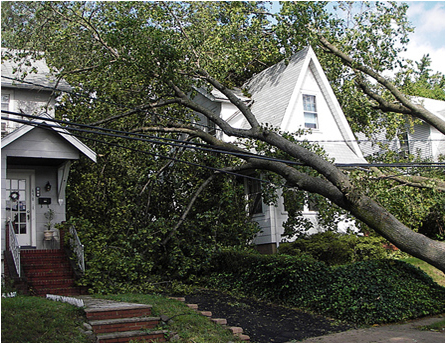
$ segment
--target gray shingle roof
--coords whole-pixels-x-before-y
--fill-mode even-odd
[[[36,60],[28,58],[26,59],[30,65],[28,66],[23,65],[20,67],[20,71],[15,71],[20,64],[12,59],[3,59],[3,57],[6,52],[16,54],[17,51],[2,48],[1,79],[1,86],[6,87],[26,89],[37,90],[46,90],[51,91],[51,88],[56,88],[61,91],[70,91],[71,89],[70,85],[63,79],[58,81],[47,65],[45,59]],[[21,82],[21,76],[24,71],[28,73],[24,79],[25,82]],[[32,72],[33,67],[37,69],[37,73]],[[26,60],[22,59],[21,62]]]
[[[254,113],[259,123],[263,124],[267,123],[275,127],[280,127],[291,97],[302,69],[304,60],[308,52],[309,46],[292,56],[288,63],[284,60],[270,67],[258,74],[252,77],[244,86],[252,96],[254,102],[251,107],[252,112]]]

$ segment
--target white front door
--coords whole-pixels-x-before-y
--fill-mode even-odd
[[[33,207],[31,203],[32,198],[31,195],[31,187],[32,173],[8,173],[6,181],[6,217],[11,219],[20,246],[33,246],[32,225],[32,211]]]

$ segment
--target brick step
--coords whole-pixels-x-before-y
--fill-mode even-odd
[[[160,319],[159,317],[135,317],[131,318],[122,318],[114,319],[100,320],[90,321],[90,324],[96,334],[118,332],[135,331],[137,330],[152,329],[159,325]]]
[[[165,334],[168,334],[168,331],[161,330],[159,331],[137,331],[117,332],[113,333],[101,334],[97,335],[97,341],[100,343],[119,343],[136,342],[134,341],[141,342],[166,342]]]
[[[36,250],[26,249],[22,249],[21,252],[22,255],[27,256],[49,256],[47,255],[56,256],[64,256],[65,253],[59,249],[43,249],[39,250],[35,249]]]
[[[135,304],[130,306],[104,307],[102,308],[89,308],[85,309],[86,315],[89,321],[98,320],[114,319],[140,317],[146,317],[151,315],[151,305],[146,305]]]
[[[73,278],[73,274],[71,271],[61,270],[49,270],[33,271],[31,270],[26,273],[28,280],[44,279],[53,278]]]
[[[50,294],[64,296],[75,296],[83,294],[82,290],[78,287],[72,286],[73,287],[57,288],[39,288],[34,290],[34,294],[38,296],[45,296],[46,294]]]
[[[28,281],[28,283],[32,288],[37,289],[48,288],[52,289],[57,288],[65,288],[76,287],[74,279],[67,279],[61,280],[56,279],[52,280],[46,280]]]
[[[30,265],[24,264],[22,263],[23,270],[26,272],[37,272],[58,271],[63,271],[63,270],[67,271],[71,271],[71,266],[67,263],[56,265],[52,265],[34,264]]]
[[[22,261],[27,264],[41,263],[50,263],[54,264],[59,263],[69,263],[69,260],[62,257],[31,257],[25,258],[25,259],[21,257],[21,261]]]

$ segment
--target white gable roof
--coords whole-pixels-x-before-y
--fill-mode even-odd
[[[53,120],[50,116],[46,114],[42,114],[40,118],[32,120],[35,125],[23,125],[18,128],[14,131],[9,134],[1,140],[1,147],[2,149],[18,139],[38,126],[38,124],[50,122],[52,131],[58,134],[67,141],[78,150],[90,159],[96,163],[96,153],[78,139],[70,134],[69,132],[57,123],[47,120]]]
[[[289,61],[282,61],[252,77],[244,86],[251,95],[253,102],[251,109],[259,123],[279,128],[283,131],[290,131],[291,123],[296,120],[295,107],[306,77],[308,73],[312,73],[333,117],[336,126],[329,130],[339,130],[342,138],[340,142],[325,142],[318,140],[330,156],[340,163],[366,163],[344,114],[312,48],[307,47],[291,57]],[[247,128],[249,124],[244,120],[242,127]]]

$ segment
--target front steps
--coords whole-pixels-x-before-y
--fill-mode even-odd
[[[151,317],[151,306],[149,305],[120,302],[116,302],[108,300],[95,299],[90,297],[82,297],[86,305],[85,312],[99,343],[109,343],[137,341],[152,342],[166,342],[167,331],[161,330],[157,330],[161,321],[160,317]]]
[[[52,250],[21,250],[21,263],[23,274],[27,278],[29,292],[31,295],[42,296],[50,294],[69,296],[79,295],[83,293],[82,289],[75,284],[75,275],[68,258],[63,250],[57,249]]]

